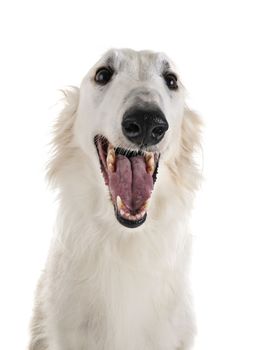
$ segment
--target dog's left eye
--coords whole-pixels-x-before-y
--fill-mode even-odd
[[[175,74],[172,73],[168,73],[164,75],[164,78],[167,85],[169,89],[173,90],[177,90],[178,89],[177,78]]]
[[[101,85],[103,85],[107,84],[110,80],[113,74],[113,70],[111,68],[107,67],[103,67],[98,69],[95,75],[95,79],[94,77],[95,82]]]

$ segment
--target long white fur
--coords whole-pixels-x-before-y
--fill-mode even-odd
[[[36,303],[32,324],[32,335],[29,350],[187,350],[192,346],[195,330],[188,276],[191,236],[188,229],[188,220],[192,205],[193,194],[198,185],[199,175],[193,161],[193,153],[199,143],[200,121],[196,114],[188,110],[184,103],[185,93],[181,83],[177,92],[170,92],[158,72],[159,66],[166,56],[149,52],[135,52],[131,50],[111,50],[90,71],[83,81],[80,89],[72,87],[64,91],[64,106],[56,124],[54,142],[54,156],[50,163],[48,174],[50,181],[59,191],[60,206],[58,216],[56,234],[52,242],[45,270],[37,288]],[[169,131],[157,149],[161,152],[158,176],[151,199],[146,222],[136,229],[128,229],[117,222],[109,195],[100,172],[99,163],[93,139],[96,134],[103,134],[115,145],[134,148],[123,136],[120,128],[122,115],[132,101],[128,98],[127,105],[122,105],[130,90],[138,88],[150,91],[149,99],[160,103],[169,123]],[[97,88],[92,80],[96,69],[111,55],[119,72],[107,90]]]

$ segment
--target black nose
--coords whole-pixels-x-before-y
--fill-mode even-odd
[[[138,145],[142,145],[147,146],[154,145],[161,141],[165,134],[168,129],[168,123],[162,111],[156,107],[154,108],[132,108],[125,112],[122,122],[122,130],[127,139],[134,143]]]

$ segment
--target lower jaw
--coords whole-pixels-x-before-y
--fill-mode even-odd
[[[117,219],[119,223],[128,228],[136,228],[140,226],[146,221],[147,216],[146,212],[145,214],[141,219],[137,220],[132,220],[126,219],[120,215],[116,208],[115,209],[114,208],[115,212],[116,219]]]

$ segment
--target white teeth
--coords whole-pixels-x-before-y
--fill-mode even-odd
[[[118,197],[117,195],[116,199],[117,207],[120,212],[124,206],[122,201],[119,195]]]
[[[116,157],[115,156],[115,152],[114,147],[110,144],[109,143],[108,149],[107,160],[106,158],[107,162],[107,165],[108,169],[110,172],[114,172],[115,170],[115,161]]]
[[[146,213],[146,211],[145,210],[141,210],[141,212],[136,215],[136,219],[138,220],[142,218],[143,218]]]
[[[147,207],[149,203],[149,200],[145,202],[143,206],[140,209],[137,214],[132,215],[128,209],[127,209],[120,196],[118,196],[117,195],[116,200],[117,209],[120,215],[126,219],[129,220],[133,221],[142,219],[145,216]]]
[[[114,165],[111,163],[107,163],[108,170],[113,173],[115,170]]]
[[[142,205],[141,209],[141,213],[143,211],[146,211],[148,206],[149,206],[150,199],[149,199]]]
[[[145,214],[146,213],[145,210],[142,210],[140,213],[140,214],[142,218]]]
[[[150,152],[148,152],[145,156],[146,165],[147,169],[147,172],[152,175],[153,175],[155,167],[154,153]]]

